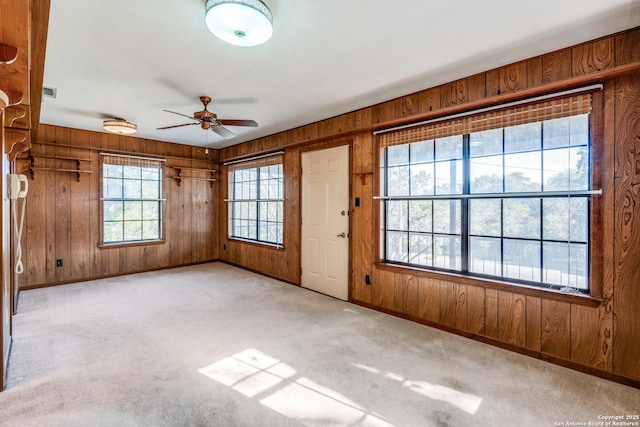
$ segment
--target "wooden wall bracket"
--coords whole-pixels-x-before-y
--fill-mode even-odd
[[[27,109],[16,105],[5,108],[5,128],[9,128],[12,127],[16,120],[22,119],[27,116]]]
[[[0,42],[0,64],[11,64],[16,60],[18,55],[18,51],[17,47],[1,43]]]
[[[188,167],[166,166],[175,170],[177,175],[170,177],[176,180],[178,186],[182,186],[181,185],[182,180],[189,180],[206,181],[210,182],[210,185],[213,189],[213,183],[217,181],[215,178],[215,173],[218,171],[211,169],[205,169]],[[189,176],[184,176],[182,171],[188,171],[204,172],[209,173],[209,177]]]

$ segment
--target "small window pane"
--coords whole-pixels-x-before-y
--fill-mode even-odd
[[[460,234],[461,212],[461,204],[459,200],[454,200],[450,201],[446,200],[433,200],[434,232],[446,234]]]
[[[160,209],[159,202],[151,201],[142,202],[143,208],[142,219],[147,220],[159,219],[160,217],[159,213]]]
[[[123,198],[123,194],[122,179],[115,179],[105,178],[103,181],[103,190],[104,198]]]
[[[394,230],[407,230],[408,226],[408,201],[387,201],[387,229]]]
[[[386,258],[391,261],[404,262],[408,262],[408,233],[402,232],[396,232],[388,231],[386,234]]]
[[[505,237],[540,239],[540,199],[505,199],[503,203],[504,233]]]
[[[398,196],[409,195],[409,166],[396,166],[388,168],[387,175],[388,195],[393,196]]]
[[[151,220],[149,221],[144,221],[143,223],[142,236],[143,240],[156,240],[160,238],[159,225],[159,220]]]
[[[462,194],[462,182],[463,178],[462,169],[462,160],[450,160],[452,161],[436,162],[435,165],[435,174],[436,194],[442,195],[451,194]]]
[[[495,129],[473,133],[470,134],[470,156],[473,157],[490,155],[495,154],[502,154],[503,133],[502,129]]]
[[[470,263],[469,267],[471,272],[498,276],[502,276],[501,246],[501,242],[499,238],[492,238],[470,237]]]
[[[159,178],[159,175],[160,171],[158,168],[142,167],[141,168],[141,178],[144,180],[148,180],[157,182]]]
[[[536,282],[540,281],[540,242],[535,242],[518,240],[504,239],[503,243],[504,253],[503,257],[504,267],[504,276],[511,278]]]
[[[140,220],[142,215],[142,202],[138,201],[124,201],[124,220]]]
[[[463,135],[457,135],[449,137],[437,139],[435,141],[435,146],[436,160],[462,159],[462,147]]]
[[[159,186],[158,181],[142,181],[141,184],[142,184],[141,197],[145,199],[156,199],[160,198],[160,190]]]
[[[409,228],[411,231],[426,232],[432,232],[432,201],[414,200],[409,201]]]
[[[589,143],[589,114],[579,115],[570,117],[570,142],[571,146],[575,146],[582,145],[587,146]]]
[[[547,283],[575,287],[582,289],[588,289],[587,277],[588,267],[588,253],[587,246],[583,244],[576,244],[544,242],[544,281]]]
[[[123,222],[117,221],[119,222],[111,222],[105,221],[103,230],[104,238],[104,242],[109,243],[118,242],[123,240],[123,232],[124,234],[123,226]]]
[[[505,133],[504,152],[507,153],[511,153],[536,150],[540,150],[541,146],[541,125],[540,121],[535,123],[532,123],[515,126],[507,127],[504,129]]]
[[[104,221],[119,221],[123,220],[124,214],[124,209],[123,202],[119,201],[104,201],[103,205],[104,213],[103,212],[104,217]]]
[[[409,163],[409,145],[405,144],[399,145],[391,146],[387,148],[387,166],[401,165],[405,165]]]
[[[432,234],[418,234],[410,233],[409,256],[409,263],[427,266],[431,266],[433,264],[432,255]]]
[[[142,221],[136,220],[138,221],[124,221],[124,241],[135,241],[142,240]]]
[[[137,166],[123,166],[123,178],[128,179],[133,179],[140,180],[142,176],[141,173],[141,168]]]
[[[588,205],[586,197],[578,197],[569,199],[561,198],[545,199],[543,203],[543,235],[545,240],[555,240],[579,242],[587,243],[588,219]]]
[[[570,118],[568,117],[545,121],[543,122],[544,142],[544,149],[553,148],[565,147],[570,145]]]
[[[120,165],[103,164],[103,176],[108,177],[118,178],[122,178],[122,166]]]
[[[459,270],[461,265],[461,252],[460,237],[454,236],[444,236],[434,235],[434,249],[435,255],[434,266],[442,268]]]
[[[479,157],[470,159],[470,193],[494,193],[503,191],[503,158],[501,154],[500,156]]]
[[[425,164],[411,165],[411,195],[430,195],[434,194],[434,167],[433,163],[427,163]]]
[[[499,237],[501,234],[501,217],[502,219],[501,203],[501,199],[489,199],[485,200],[481,199],[469,200],[470,216],[470,232],[472,235],[487,236],[494,236]]]
[[[411,158],[411,163],[430,162],[434,160],[434,140],[429,140],[427,141],[423,141],[410,144]]]
[[[504,155],[505,169],[505,192],[520,192],[541,191],[541,152],[529,152],[527,153]]]
[[[121,181],[123,182],[123,190],[124,198],[129,199],[137,199],[141,198],[141,185],[142,181],[138,180],[127,180],[129,179]]]

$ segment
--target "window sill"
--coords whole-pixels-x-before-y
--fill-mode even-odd
[[[248,239],[244,239],[235,237],[228,237],[227,240],[229,242],[235,242],[245,244],[249,244],[276,250],[284,250],[284,246],[276,244],[264,242],[257,241]]]
[[[142,241],[122,242],[102,244],[97,244],[98,248],[103,249],[109,249],[129,247],[142,246],[155,245],[164,244],[167,242],[164,240],[152,240],[148,241]]]
[[[529,296],[587,306],[594,307],[601,305],[603,299],[586,294],[571,294],[565,293],[551,289],[547,289],[497,280],[469,276],[448,272],[443,272],[431,270],[408,266],[403,266],[381,262],[376,262],[376,267],[382,270],[405,274],[412,274],[421,277],[426,277],[440,280],[444,280],[491,289],[510,292]]]

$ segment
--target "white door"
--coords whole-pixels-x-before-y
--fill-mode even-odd
[[[345,145],[333,148],[302,153],[302,247],[301,251],[302,265],[301,286],[344,300],[348,299],[349,233],[349,146]]]

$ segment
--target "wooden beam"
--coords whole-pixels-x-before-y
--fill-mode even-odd
[[[31,39],[30,54],[31,58],[30,81],[30,126],[32,134],[32,140],[37,140],[38,138],[41,104],[43,88],[43,83],[45,55],[47,40],[50,6],[50,0],[31,0]]]

